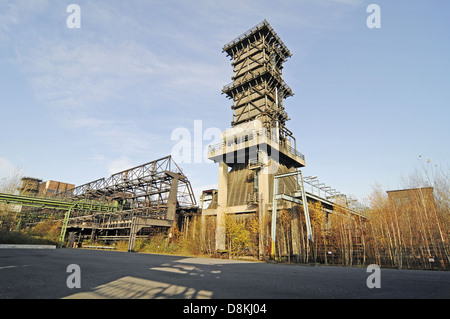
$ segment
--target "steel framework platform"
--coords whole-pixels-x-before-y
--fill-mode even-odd
[[[139,166],[134,167],[112,175],[108,178],[102,178],[82,185],[55,195],[49,198],[0,194],[0,202],[36,208],[36,212],[26,212],[22,214],[36,214],[45,215],[41,209],[52,211],[65,211],[59,244],[62,247],[67,231],[74,232],[79,234],[89,232],[90,238],[103,237],[129,238],[129,251],[133,250],[136,237],[141,230],[151,228],[163,228],[168,229],[174,225],[177,215],[182,214],[191,215],[197,212],[198,207],[189,181],[180,168],[169,155]]]

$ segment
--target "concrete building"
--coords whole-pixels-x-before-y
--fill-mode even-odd
[[[20,195],[35,196],[39,193],[39,187],[42,180],[40,179],[29,177],[24,177],[21,179],[22,183],[21,187],[18,189],[20,193]]]
[[[413,205],[415,204],[422,205],[423,201],[434,206],[436,205],[433,193],[434,190],[433,187],[425,187],[421,188],[417,188],[387,191],[389,201],[390,201],[396,205],[401,206]]]
[[[63,182],[62,182],[50,180],[45,182],[40,183],[39,188],[39,195],[54,195],[65,192],[67,191],[75,188],[75,186],[76,185]]]
[[[55,181],[51,180],[44,182],[41,179],[29,177],[22,177],[22,184],[19,189],[20,195],[31,196],[37,196],[54,195],[65,192],[71,189],[74,189],[75,185],[63,182]]]

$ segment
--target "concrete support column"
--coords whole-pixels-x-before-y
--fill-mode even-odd
[[[265,254],[268,243],[270,236],[270,231],[267,224],[267,214],[270,207],[272,197],[270,196],[272,192],[271,187],[273,187],[273,176],[270,170],[270,161],[269,157],[267,153],[267,147],[260,147],[259,160],[262,166],[258,173],[258,187],[259,199],[258,212],[260,224],[259,225],[259,247],[260,259],[262,259]]]
[[[301,225],[300,220],[300,209],[298,205],[296,205],[291,208],[292,219],[291,220],[292,252],[293,257],[295,262],[299,262],[300,260],[299,255],[300,257],[300,249],[301,245],[300,240],[300,229]]]
[[[262,169],[259,171],[258,180],[258,188],[260,196],[260,208],[263,214],[264,214],[269,206],[271,200],[270,196],[271,192],[270,188],[272,183],[271,182],[271,178],[273,181],[273,173],[271,175],[269,158],[266,151],[263,152],[260,152],[260,161],[263,165]]]
[[[227,199],[228,189],[227,191],[228,183],[228,165],[224,162],[220,162],[219,170],[218,193],[218,206],[217,210],[216,231],[216,250],[225,250],[226,233],[225,224],[225,216],[227,204]]]

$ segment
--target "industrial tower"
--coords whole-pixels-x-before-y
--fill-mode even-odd
[[[305,166],[305,158],[297,149],[296,141],[292,133],[285,125],[289,119],[283,104],[284,99],[293,95],[291,88],[285,83],[282,77],[283,64],[291,55],[289,50],[266,20],[257,25],[224,46],[223,51],[231,58],[233,69],[232,83],[225,86],[222,91],[232,101],[233,119],[230,128],[222,132],[222,143],[208,147],[208,158],[219,164],[219,173],[217,205],[203,211],[203,215],[217,215],[216,232],[216,249],[221,250],[225,249],[225,214],[233,213],[248,214],[258,213],[260,218],[271,209],[273,197],[273,187],[274,175],[288,173]],[[296,189],[297,183],[294,176],[278,186],[287,193]]]

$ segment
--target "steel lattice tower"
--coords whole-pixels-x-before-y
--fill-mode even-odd
[[[216,248],[220,250],[225,248],[225,234],[224,219],[225,213],[259,213],[260,217],[268,211],[272,202],[274,175],[291,172],[305,166],[305,158],[297,149],[296,141],[291,131],[286,128],[286,123],[289,119],[283,104],[284,99],[293,95],[291,88],[285,83],[282,77],[283,64],[291,55],[289,50],[266,20],[260,23],[224,46],[223,51],[231,58],[233,69],[232,83],[225,86],[222,91],[232,102],[233,118],[231,128],[222,132],[222,143],[209,147],[208,158],[220,164],[217,208],[205,210],[204,214],[217,215]],[[281,186],[287,191],[296,189],[295,177],[285,181]]]

